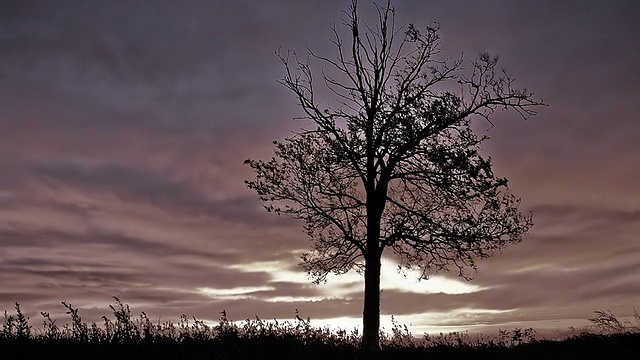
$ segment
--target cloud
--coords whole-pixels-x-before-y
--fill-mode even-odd
[[[330,24],[340,19],[344,1],[186,2],[180,4],[118,1],[10,3],[0,11],[0,161],[0,304],[9,310],[17,300],[36,318],[39,310],[65,317],[62,299],[82,307],[83,318],[96,320],[107,313],[113,295],[152,316],[175,320],[182,313],[214,321],[225,308],[232,319],[258,316],[292,320],[295,309],[317,321],[357,321],[362,311],[362,277],[354,273],[330,278],[328,284],[312,285],[298,264],[300,253],[310,247],[299,223],[264,212],[255,196],[242,182],[253,175],[242,163],[245,158],[270,158],[271,142],[306,124],[289,120],[300,113],[293,96],[277,83],[284,71],[274,52],[280,47],[304,53],[305,45],[322,54],[332,55]],[[513,114],[499,113],[484,150],[493,160],[497,175],[509,178],[512,191],[523,199],[523,210],[533,212],[535,225],[527,239],[489,260],[479,262],[479,273],[467,283],[447,272],[418,283],[414,273],[398,274],[390,257],[383,273],[382,312],[422,329],[505,328],[527,323],[561,327],[589,317],[593,310],[609,308],[624,316],[637,307],[639,209],[637,119],[640,89],[636,64],[640,62],[639,29],[640,6],[630,1],[613,4],[591,1],[570,4],[554,2],[436,3],[397,0],[397,24],[411,21],[420,26],[435,20],[441,24],[445,55],[463,55],[467,61],[483,49],[501,55],[501,64],[551,105],[525,123]],[[374,9],[362,2],[365,15]],[[480,123],[477,131],[485,131],[488,124]]]

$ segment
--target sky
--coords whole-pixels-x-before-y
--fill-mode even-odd
[[[11,310],[17,301],[37,325],[40,310],[64,318],[63,300],[79,308],[84,320],[100,320],[116,295],[137,314],[144,310],[151,318],[177,319],[181,314],[214,321],[224,309],[230,319],[263,318],[293,319],[296,308],[316,326],[358,327],[362,311],[362,278],[356,273],[330,277],[326,284],[312,285],[299,264],[300,254],[311,247],[299,222],[264,212],[256,195],[243,184],[253,175],[242,163],[247,158],[266,159],[272,155],[272,142],[305,125],[291,119],[301,114],[293,94],[278,83],[285,71],[274,52],[289,49],[305,54],[305,47],[332,57],[331,28],[334,21],[340,26],[348,0],[179,1],[69,0],[62,1],[6,0],[0,2],[0,310]],[[482,153],[493,158],[495,174],[509,178],[511,191],[523,200],[521,210],[533,213],[535,225],[522,242],[479,264],[479,271],[472,281],[462,280],[454,270],[417,283],[415,273],[398,274],[393,258],[384,258],[381,309],[383,325],[388,329],[390,315],[416,333],[460,330],[483,331],[521,327],[556,329],[584,325],[594,310],[609,309],[623,318],[640,306],[640,41],[640,2],[633,0],[599,1],[476,1],[396,0],[396,23],[423,27],[438,22],[445,56],[462,56],[468,64],[481,50],[501,56],[499,64],[549,105],[525,122],[515,113],[497,113],[492,130],[479,122],[478,132],[493,137],[484,144]],[[361,1],[362,18],[372,19],[371,2]]]

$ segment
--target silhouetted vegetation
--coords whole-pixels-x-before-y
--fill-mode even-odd
[[[115,303],[109,306],[114,318],[103,316],[101,324],[83,322],[78,310],[68,303],[62,302],[71,321],[60,326],[47,312],[40,312],[44,319],[42,328],[33,327],[19,305],[15,304],[15,313],[4,312],[4,321],[0,335],[0,358],[16,359],[224,359],[445,359],[637,359],[640,348],[640,314],[635,313],[636,324],[619,320],[611,311],[596,311],[589,327],[555,340],[538,338],[533,329],[502,330],[492,336],[457,332],[432,336],[417,337],[410,333],[407,327],[395,323],[390,333],[381,333],[381,351],[369,354],[360,348],[361,336],[357,331],[333,330],[311,326],[310,320],[296,316],[292,322],[265,321],[257,317],[240,323],[231,322],[224,311],[216,325],[182,315],[177,323],[169,321],[151,321],[144,312],[137,316],[132,315],[130,307],[114,297]]]
[[[533,225],[532,216],[519,211],[520,200],[509,192],[506,179],[494,175],[490,158],[481,155],[481,144],[489,137],[475,132],[472,125],[485,119],[488,125],[497,110],[510,110],[525,119],[535,114],[535,108],[545,104],[529,91],[516,85],[515,78],[498,67],[498,57],[483,53],[465,66],[462,59],[444,58],[437,25],[420,29],[412,24],[397,26],[391,1],[374,6],[378,16],[370,21],[359,18],[357,0],[353,0],[344,14],[343,28],[333,26],[334,55],[325,56],[309,50],[307,58],[299,57],[292,51],[279,55],[286,70],[281,84],[292,91],[303,113],[303,126],[282,141],[274,141],[274,156],[267,160],[247,159],[245,163],[255,171],[255,178],[246,181],[247,186],[256,191],[267,211],[287,215],[302,222],[313,247],[301,256],[304,269],[320,283],[330,273],[343,274],[354,268],[364,273],[362,347],[368,349],[379,348],[380,310],[380,272],[383,253],[393,253],[403,268],[419,270],[422,279],[442,271],[452,270],[468,280],[477,270],[476,260],[489,258],[510,244],[518,243]],[[325,99],[318,87],[323,87],[334,100]],[[321,70],[314,68],[310,61],[321,63]]]

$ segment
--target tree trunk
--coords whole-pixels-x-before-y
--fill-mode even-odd
[[[364,292],[363,327],[362,349],[369,351],[374,351],[379,349],[380,308],[380,282],[381,258],[378,252],[371,251],[369,255],[365,257]]]
[[[368,113],[367,134],[367,168],[368,182],[365,186],[367,191],[367,230],[366,249],[364,254],[365,260],[363,322],[363,328],[362,349],[366,351],[375,351],[380,349],[379,339],[380,319],[380,288],[381,254],[380,236],[381,220],[386,198],[386,184],[381,188],[376,188],[377,173],[375,163],[375,151],[373,145],[373,128],[375,112]],[[384,189],[384,193],[380,193],[380,189]]]

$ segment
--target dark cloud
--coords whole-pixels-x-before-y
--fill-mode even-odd
[[[158,208],[169,213],[178,213],[189,216],[204,218],[214,218],[221,221],[247,224],[253,226],[285,225],[291,223],[283,218],[271,216],[264,211],[257,198],[249,194],[229,197],[224,194],[211,193],[210,189],[190,179],[181,179],[173,173],[156,171],[140,167],[126,166],[119,164],[81,164],[69,162],[43,164],[34,168],[34,175],[51,188],[68,187],[96,196],[112,194],[124,202],[143,204]]]
[[[318,53],[332,55],[331,23],[339,25],[349,0],[319,1],[72,1],[65,2],[15,1],[0,5],[0,311],[19,300],[32,317],[45,310],[65,318],[61,300],[80,306],[84,317],[97,320],[108,313],[111,296],[119,296],[136,310],[171,320],[183,313],[215,321],[223,308],[234,319],[261,317],[293,318],[295,308],[313,319],[361,316],[361,295],[357,276],[312,287],[298,266],[300,252],[309,247],[299,223],[264,212],[254,194],[246,189],[242,181],[252,176],[243,159],[271,157],[271,141],[304,124],[289,120],[300,114],[293,96],[277,83],[284,71],[274,51],[292,49],[303,55],[306,45]],[[496,1],[489,3],[472,0],[456,2],[397,0],[397,23],[414,22],[420,28],[434,21],[440,23],[445,56],[463,56],[468,62],[481,50],[500,55],[500,64],[550,104],[526,122],[513,113],[498,113],[483,152],[492,156],[497,175],[509,177],[512,191],[523,199],[523,210],[534,212],[535,227],[523,242],[486,261],[480,261],[474,292],[458,293],[445,286],[424,292],[425,284],[384,289],[382,313],[413,317],[431,325],[494,327],[540,325],[561,327],[581,323],[593,310],[609,308],[626,316],[638,305],[640,202],[640,144],[637,140],[640,87],[640,4],[634,1],[530,2]],[[374,14],[373,7],[361,0],[363,19]],[[483,133],[491,125],[481,121],[476,128]],[[454,285],[454,272],[440,275]]]

